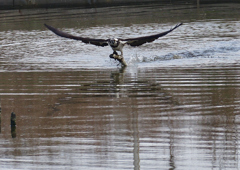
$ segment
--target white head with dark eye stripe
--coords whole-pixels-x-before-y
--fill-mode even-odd
[[[108,44],[112,47],[117,47],[119,44],[119,40],[115,38],[113,39],[108,39]]]

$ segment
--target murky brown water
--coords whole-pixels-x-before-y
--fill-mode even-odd
[[[240,128],[240,75],[240,41],[239,4],[202,5],[199,10],[192,5],[154,5],[116,8],[78,9],[51,9],[11,11],[1,11],[0,16],[2,22],[0,28],[0,98],[1,102],[0,169],[239,169],[239,153],[238,136]],[[108,55],[112,52],[110,48],[100,48],[61,38],[54,35],[42,26],[44,22],[60,28],[66,31],[80,35],[90,35],[94,37],[111,37],[115,35],[122,37],[134,37],[140,34],[146,35],[166,30],[182,20],[183,26],[167,36],[153,43],[136,48],[126,47],[123,52],[129,66],[121,69],[114,61],[110,61]],[[16,131],[11,134],[10,119],[11,112],[15,112],[17,116],[17,124]]]

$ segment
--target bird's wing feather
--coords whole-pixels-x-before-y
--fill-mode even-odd
[[[152,42],[160,37],[164,36],[171,32],[183,24],[181,23],[178,24],[173,28],[169,30],[158,34],[147,36],[140,37],[136,38],[122,39],[120,40],[125,41],[126,41],[127,44],[131,46],[139,46],[145,43]]]
[[[89,43],[94,45],[101,46],[107,46],[108,44],[106,39],[96,39],[76,36],[63,32],[53,27],[46,24],[44,24],[46,27],[57,35],[65,38],[71,38],[69,39],[79,40],[85,43],[89,44]]]

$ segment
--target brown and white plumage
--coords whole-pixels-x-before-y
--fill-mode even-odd
[[[126,44],[132,46],[139,46],[146,43],[152,42],[160,37],[164,36],[171,32],[183,24],[181,22],[174,27],[167,31],[160,33],[148,36],[144,36],[135,38],[130,38],[124,39],[120,38],[106,39],[99,39],[84,37],[76,36],[66,33],[55,28],[46,24],[44,24],[46,27],[57,35],[66,38],[71,38],[69,39],[79,40],[83,42],[88,44],[92,44],[98,46],[102,46],[102,47],[110,45],[114,52],[112,53],[117,55],[117,52],[115,51],[120,51],[121,53],[121,58],[123,58],[123,54],[122,50],[123,48]]]

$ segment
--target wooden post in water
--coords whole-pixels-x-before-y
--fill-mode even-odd
[[[200,6],[200,0],[197,0],[197,8],[201,7]]]
[[[16,138],[16,115],[13,111],[11,114],[11,132],[12,138]]]

